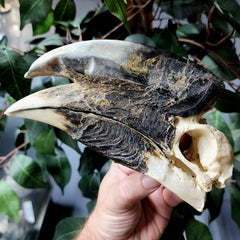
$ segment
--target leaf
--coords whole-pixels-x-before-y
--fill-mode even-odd
[[[203,24],[197,23],[198,24],[188,23],[190,24],[186,24],[182,25],[177,29],[176,34],[178,38],[193,38],[194,36],[198,36],[203,33],[205,32],[206,28],[207,27]]]
[[[160,34],[155,33],[152,38],[155,43],[157,47],[171,52],[177,54],[177,55],[187,57],[187,53],[181,45],[178,40],[175,34],[171,33],[173,32],[168,29],[164,29]]]
[[[47,158],[46,164],[48,172],[52,175],[55,181],[61,189],[63,192],[63,188],[66,186],[70,179],[71,175],[71,167],[67,157],[65,153],[62,149],[57,148],[55,149],[56,155],[57,156],[48,155],[48,160]]]
[[[78,146],[78,142],[72,138],[69,134],[57,128],[53,129],[55,130],[55,133],[58,139],[62,141],[62,142],[70,147],[80,154],[81,154],[81,152]]]
[[[79,182],[79,188],[81,191],[84,197],[90,198],[92,199],[97,197],[97,195],[100,183],[100,175],[98,171],[96,171],[92,174],[84,175]]]
[[[230,123],[229,124],[230,130],[231,128],[234,144],[234,152],[236,153],[240,152],[240,113],[230,113],[229,116]]]
[[[187,235],[187,240],[212,240],[212,237],[210,232],[207,226],[204,224],[198,221],[193,218],[191,219],[190,219],[185,227],[186,237]]]
[[[75,2],[72,0],[60,0],[57,5],[54,12],[54,17],[55,21],[66,21],[73,20],[75,17],[76,13],[76,9]]]
[[[123,1],[115,0],[104,0],[105,3],[107,7],[111,13],[112,14],[122,21],[127,29],[129,33],[131,32],[129,23],[128,22],[126,16],[126,5]]]
[[[213,29],[214,29],[218,32],[222,32],[224,35],[228,35],[233,29],[234,28],[232,24],[223,17],[218,11],[214,11],[212,14],[211,22]],[[239,36],[236,31],[235,31],[232,36],[234,37],[238,37]]]
[[[0,41],[0,49],[5,49],[6,48],[8,44],[8,40],[6,36],[3,36]]]
[[[240,95],[237,94],[231,91],[225,89],[224,91],[219,98],[215,106],[219,111],[228,113],[231,112],[240,112],[240,107],[239,109],[240,103]]]
[[[52,0],[22,0],[20,4],[20,30],[22,30],[25,25],[29,23],[38,23],[42,21],[46,18],[48,14],[51,9],[52,4]]]
[[[58,34],[54,34],[52,35],[51,35],[44,39],[40,42],[38,43],[37,47],[42,48],[42,47],[51,46],[62,46],[63,44],[63,43],[60,39],[60,35]]]
[[[240,160],[236,159],[234,161],[233,177],[234,180],[236,180],[236,184],[240,189]]]
[[[32,83],[32,92],[36,92],[46,88],[49,88],[54,86],[68,84],[70,82],[69,79],[65,78],[66,77],[49,76],[39,76],[41,77],[37,77],[33,78]]]
[[[96,204],[97,200],[95,197],[94,199],[93,199],[86,204],[89,215],[93,210]]]
[[[202,59],[201,61],[204,66],[209,70],[215,74],[215,75],[219,77],[227,80],[231,80],[235,78],[235,77],[231,72],[216,61],[217,60],[212,57],[213,56],[205,55]]]
[[[47,182],[49,178],[49,173],[47,169],[47,163],[49,156],[50,156],[52,155],[42,154],[38,152],[36,152],[36,156],[38,161],[38,163],[41,169],[44,181]]]
[[[235,26],[238,32],[240,32],[240,15],[239,17],[240,6],[237,1],[233,0],[223,1],[225,0],[217,0],[219,1],[214,1],[214,4],[216,8],[219,12],[223,18],[227,20]]]
[[[16,52],[12,50],[7,50],[9,49],[1,50],[0,48],[0,78],[1,88],[5,89],[14,99],[18,100],[22,98],[30,93],[31,80],[29,79],[25,79],[24,76],[25,72],[27,71],[29,67],[28,65],[22,57]]]
[[[36,139],[34,145],[37,152],[44,154],[55,155],[55,143],[54,134],[53,130],[49,130],[47,131],[43,131]]]
[[[29,67],[30,65],[31,67],[31,64],[39,57],[37,55],[30,53],[26,53],[23,58]]]
[[[142,34],[132,34],[128,36],[123,40],[133,42],[135,43],[138,43],[148,46],[156,47],[155,44],[151,38]]]
[[[37,139],[41,132],[49,130],[49,129],[47,124],[32,120],[26,119],[24,119],[24,124],[27,131],[26,134],[32,146],[34,145],[36,139]]]
[[[100,176],[101,180],[102,180],[108,171],[112,163],[112,160],[108,160],[102,167],[100,171]]]
[[[84,150],[83,154],[81,156],[80,161],[80,165],[78,171],[81,176],[89,174],[89,173],[93,173],[95,169],[100,170],[107,160],[107,158],[103,156],[91,149],[87,147]]]
[[[240,227],[240,207],[239,209],[240,203],[240,191],[235,185],[231,184],[229,187],[230,198],[231,202],[231,213],[232,219],[236,222],[239,227]]]
[[[71,240],[75,238],[77,234],[80,230],[84,224],[86,220],[85,218],[81,218],[70,217],[62,219],[58,224],[57,224],[53,239],[54,240]]]
[[[222,115],[221,112],[217,111],[215,111],[206,117],[207,121],[208,124],[216,128],[220,131],[223,132],[228,139],[232,146],[234,146],[234,144],[231,131],[229,128]]]
[[[5,181],[0,181],[0,203],[1,201],[0,207],[0,211],[16,221],[17,222],[19,218],[18,215],[18,214],[20,207],[20,200],[18,196]]]
[[[210,222],[217,218],[220,212],[222,204],[223,199],[224,189],[219,189],[217,188],[213,185],[212,191],[207,194],[207,202],[206,204],[210,214]]]
[[[5,0],[0,0],[0,4],[4,7],[5,7]]]
[[[46,18],[42,21],[37,23],[33,23],[32,25],[33,31],[33,36],[39,35],[48,32],[51,26],[54,25],[54,13],[52,9],[48,14]]]
[[[198,14],[203,11],[206,7],[202,1],[196,0],[177,0],[171,1],[167,0],[163,0],[161,3],[161,9],[174,17],[178,19],[182,19],[189,18],[193,17],[193,16]]]
[[[13,179],[20,185],[26,188],[48,188],[49,186],[48,184],[44,182],[42,174],[41,169],[37,163],[31,158],[25,155],[17,155],[12,161],[10,168],[10,174]]]

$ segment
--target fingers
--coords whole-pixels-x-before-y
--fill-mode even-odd
[[[149,177],[137,172],[134,172],[126,177],[123,181],[120,182],[118,188],[117,186],[118,196],[116,200],[120,204],[118,205],[123,207],[124,208],[130,208],[139,201],[145,198],[150,194],[159,188],[160,184],[156,181],[152,179]]]
[[[184,201],[181,199],[169,190],[166,188],[164,188],[163,191],[163,198],[167,205],[173,208],[174,207],[181,203],[182,202]]]
[[[119,208],[130,208],[137,202],[145,198],[149,195],[155,191],[160,188],[160,183],[153,179],[143,174],[128,168],[116,163],[112,163],[111,167],[104,179],[102,189],[104,193],[108,192],[108,200],[116,204]],[[183,201],[166,188],[161,185],[161,189],[156,192],[153,197],[157,208],[157,205],[166,206],[171,209]],[[160,194],[157,192],[161,192]]]

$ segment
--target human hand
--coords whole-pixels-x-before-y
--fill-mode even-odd
[[[144,239],[148,240],[159,239],[163,233],[167,225],[174,207],[183,201],[156,181],[147,176],[123,166],[112,162],[110,169],[104,178],[101,184],[97,201],[96,206],[85,225],[83,229],[76,240],[105,239],[111,239],[116,240],[125,239]]]

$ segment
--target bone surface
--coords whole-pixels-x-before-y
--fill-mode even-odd
[[[62,76],[69,78],[73,83],[46,89],[23,98],[8,109],[6,114],[19,117],[28,118],[44,122],[59,128],[67,132],[75,139],[115,161],[145,174],[157,180],[199,211],[203,211],[206,192],[211,191],[213,184],[221,188],[225,186],[227,181],[231,178],[233,166],[233,153],[232,148],[224,134],[203,122],[200,117],[212,108],[224,88],[223,81],[202,67],[188,60],[155,48],[148,47],[133,43],[113,40],[94,40],[72,44],[50,51],[34,62],[25,76],[32,77],[47,75]],[[181,143],[186,136],[189,143],[184,148]]]

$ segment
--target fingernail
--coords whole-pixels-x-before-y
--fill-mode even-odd
[[[160,183],[155,180],[154,179],[149,177],[145,175],[142,179],[142,183],[145,189],[152,189],[156,188],[160,186]]]

